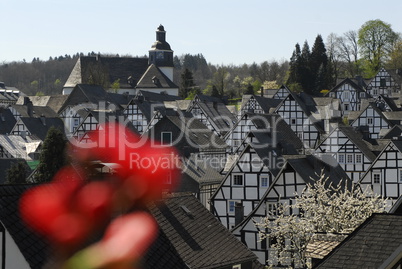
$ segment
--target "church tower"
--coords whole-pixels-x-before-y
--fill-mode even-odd
[[[153,64],[159,68],[172,82],[173,80],[173,71],[174,67],[173,62],[173,51],[170,46],[168,42],[166,42],[166,32],[161,24],[157,29],[156,34],[156,40],[149,51],[149,65]]]

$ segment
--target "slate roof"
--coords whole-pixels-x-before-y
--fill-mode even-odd
[[[183,164],[182,173],[192,178],[201,185],[208,184],[220,184],[223,179],[223,175],[222,175],[210,166],[208,162],[195,154],[191,154],[189,158],[184,161]]]
[[[95,65],[99,65],[108,73],[110,84],[119,79],[120,88],[132,88],[137,83],[148,67],[148,58],[119,57],[104,57],[99,55],[97,56],[81,56],[78,60],[64,86],[65,87],[74,87],[78,84],[85,84],[89,83],[89,78],[90,74],[89,69]],[[129,84],[128,79],[130,76],[133,81],[132,85]]]
[[[137,83],[136,88],[143,89],[141,88],[152,89],[152,88],[161,89],[165,88],[167,89],[174,88],[178,88],[178,86],[165,75],[156,65],[152,64],[151,64]]]
[[[60,130],[64,133],[65,130],[63,121],[59,118],[44,118],[45,124],[45,126],[43,123],[41,118],[20,117],[19,121],[20,121],[25,125],[31,134],[33,136],[34,136],[43,141],[45,140],[48,130],[52,127],[54,127]]]
[[[101,102],[105,102],[113,104],[118,108],[121,108],[120,102],[116,100],[116,95],[106,92],[101,86],[95,85],[79,84],[74,87],[73,91],[69,94],[60,111],[64,110],[68,106],[74,106],[85,103],[93,104],[97,105]],[[121,98],[124,98],[124,95],[121,95]]]
[[[15,126],[16,120],[12,113],[9,109],[7,109],[0,107],[0,134],[6,134],[10,133],[14,126]]]
[[[0,185],[0,220],[15,242],[32,269],[41,269],[47,258],[48,250],[48,246],[43,239],[35,234],[22,223],[18,211],[18,202],[21,194],[31,187],[33,185]]]
[[[257,260],[256,256],[221,224],[192,194],[186,193],[169,195],[162,201],[150,209],[151,212],[156,219],[160,227],[160,236],[157,241],[151,248],[146,255],[144,268],[151,268],[155,269],[164,268],[191,268],[195,269],[200,268],[229,268],[233,265]],[[165,241],[169,240],[171,248],[165,247],[161,249],[161,241]]]
[[[263,97],[256,95],[243,95],[241,108],[242,110],[247,103],[252,97],[256,100],[261,107],[265,114],[266,113],[270,113],[271,109],[273,109],[277,107],[281,102],[282,100],[264,97]]]
[[[284,157],[286,162],[283,169],[286,169],[286,165],[291,166],[300,176],[307,184],[312,184],[322,172],[325,178],[329,178],[327,184],[331,183],[336,187],[342,180],[344,184],[347,179],[347,187],[351,187],[351,181],[344,170],[338,165],[334,166],[317,157],[313,155],[289,155]]]
[[[386,71],[389,73],[394,80],[399,86],[400,89],[402,85],[402,70],[400,69],[387,69]]]
[[[308,243],[306,250],[307,253],[306,256],[315,259],[322,259],[327,255],[348,236],[345,234],[338,234],[326,233],[322,234],[316,233],[318,234],[314,234],[310,241]]]
[[[0,134],[0,146],[4,148],[12,157],[17,158],[23,158],[28,160],[32,160],[31,159],[28,154],[36,151],[39,146],[42,142],[39,140],[35,140],[28,136],[24,138],[18,135],[6,135]]]
[[[190,140],[193,146],[197,146],[204,151],[207,150],[222,150],[229,147],[223,140],[208,128],[199,120],[188,115],[182,116],[176,115],[177,113],[173,114],[175,115],[169,114],[166,115],[166,118],[171,122],[185,134],[185,138]]]
[[[32,116],[35,117],[45,116],[46,117],[57,117],[58,115],[54,110],[47,106],[33,106],[32,109]],[[15,109],[21,116],[22,117],[30,117],[29,113],[28,112],[28,106],[26,105],[19,105],[15,104],[10,106]]]
[[[334,92],[336,91],[345,84],[349,84],[350,85],[358,92],[363,92],[367,94],[368,96],[368,93],[364,90],[363,85],[361,86],[359,86],[359,82],[353,79],[349,78],[346,78],[341,81],[333,88],[327,93],[328,96],[330,92]]]
[[[68,97],[68,95],[52,95],[50,96],[20,96],[16,103],[16,105],[24,105],[25,103],[25,98],[28,97],[29,99],[32,103],[34,107],[44,107],[46,106],[53,110],[55,113],[59,113],[61,109]]]
[[[156,93],[148,91],[139,90],[134,98],[136,99],[140,99],[143,98],[143,100],[147,101],[160,102],[171,101],[182,100],[182,98],[181,97],[167,94],[160,93]]]
[[[402,216],[398,215],[384,214],[374,214],[364,222],[327,256],[325,258],[316,268],[379,268],[383,265],[387,265],[387,259],[391,257],[394,254],[400,254],[398,253],[393,253],[402,245]]]

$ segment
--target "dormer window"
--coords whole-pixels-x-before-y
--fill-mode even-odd
[[[155,75],[152,79],[152,81],[155,85],[159,84],[159,80]]]

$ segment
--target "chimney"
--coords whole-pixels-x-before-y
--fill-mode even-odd
[[[262,85],[260,88],[261,93],[260,91],[261,98],[262,97],[264,97],[264,88]]]
[[[25,99],[24,97],[24,103],[25,101],[28,103],[26,103],[27,109],[27,113],[29,117],[33,117],[34,112],[33,109],[33,104],[31,100],[29,98],[29,96],[27,102]]]
[[[46,126],[46,119],[44,115],[42,114],[40,117],[41,123],[42,121],[43,126]]]
[[[244,207],[241,202],[235,202],[235,226],[236,226],[243,221],[244,217]]]

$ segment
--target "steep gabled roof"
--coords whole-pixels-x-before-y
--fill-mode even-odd
[[[43,141],[45,140],[48,130],[52,127],[54,127],[60,130],[64,133],[65,132],[64,125],[63,121],[59,118],[36,118],[26,117],[22,117],[18,120],[20,121],[24,124],[31,134],[32,136],[36,136],[39,139]]]
[[[18,206],[19,200],[23,192],[24,192],[34,185],[0,185],[0,218],[1,222],[9,233],[28,263],[32,269],[41,269],[48,258],[49,252],[48,246],[44,239],[35,234],[31,230],[26,227],[20,218],[19,213],[19,208]]]
[[[219,184],[222,182],[223,176],[218,172],[210,166],[209,162],[206,161],[196,154],[191,154],[189,158],[184,161],[182,170],[184,174],[192,178],[201,185],[206,184]]]
[[[171,95],[160,93],[156,93],[148,91],[139,90],[134,98],[137,99],[142,99],[146,101],[159,102],[163,103],[163,102],[167,101],[171,101],[182,100],[182,98],[178,96]]]
[[[90,77],[91,73],[90,70],[93,69],[98,72],[104,72],[108,76],[110,84],[119,79],[120,88],[132,88],[137,83],[148,67],[148,58],[119,57],[105,57],[99,56],[81,56],[78,60],[64,86],[65,87],[74,87],[78,84],[85,84],[90,83]],[[133,86],[129,84],[129,77],[131,77]]]
[[[12,113],[9,109],[5,109],[1,107],[0,108],[0,134],[6,134],[10,133],[14,126],[15,126],[16,120]]]
[[[35,117],[45,116],[46,117],[57,117],[58,115],[54,110],[47,106],[33,106],[32,109],[32,116]],[[30,117],[29,113],[28,112],[28,106],[24,105],[19,105],[15,104],[10,106],[17,111],[22,117]]]
[[[151,64],[137,83],[136,88],[140,88],[140,89],[144,88],[149,89],[155,88],[160,89],[167,88],[165,89],[174,88],[178,88],[178,86],[165,75],[156,65],[152,64]]]
[[[402,216],[398,215],[382,214],[374,214],[364,222],[328,255],[324,259],[316,268],[393,268],[392,257],[401,253],[402,249]],[[399,261],[396,259],[395,263]]]
[[[354,127],[350,126],[345,126],[341,125],[338,127],[341,132],[349,138],[351,142],[355,144],[362,152],[364,155],[372,161],[376,158],[376,156],[371,150],[368,142],[363,139],[363,134],[360,132],[356,131]]]
[[[152,267],[144,267],[153,269],[164,268],[230,268],[236,264],[255,261],[257,257],[219,222],[215,218],[191,193],[169,195],[162,201],[150,209],[151,212],[158,222],[162,235],[169,241],[173,249],[165,252],[158,249],[158,242],[151,247],[146,256],[145,261],[146,264],[152,264]],[[183,262],[177,266],[169,267],[165,265],[159,265],[158,261],[165,263],[171,259],[177,262],[178,258]]]
[[[363,87],[358,85],[359,84],[349,78],[346,78],[341,81],[327,93],[328,96],[330,92],[334,92],[336,91],[343,86],[343,85],[348,84],[358,92],[363,92],[367,94],[368,96],[368,94],[364,89]]]

